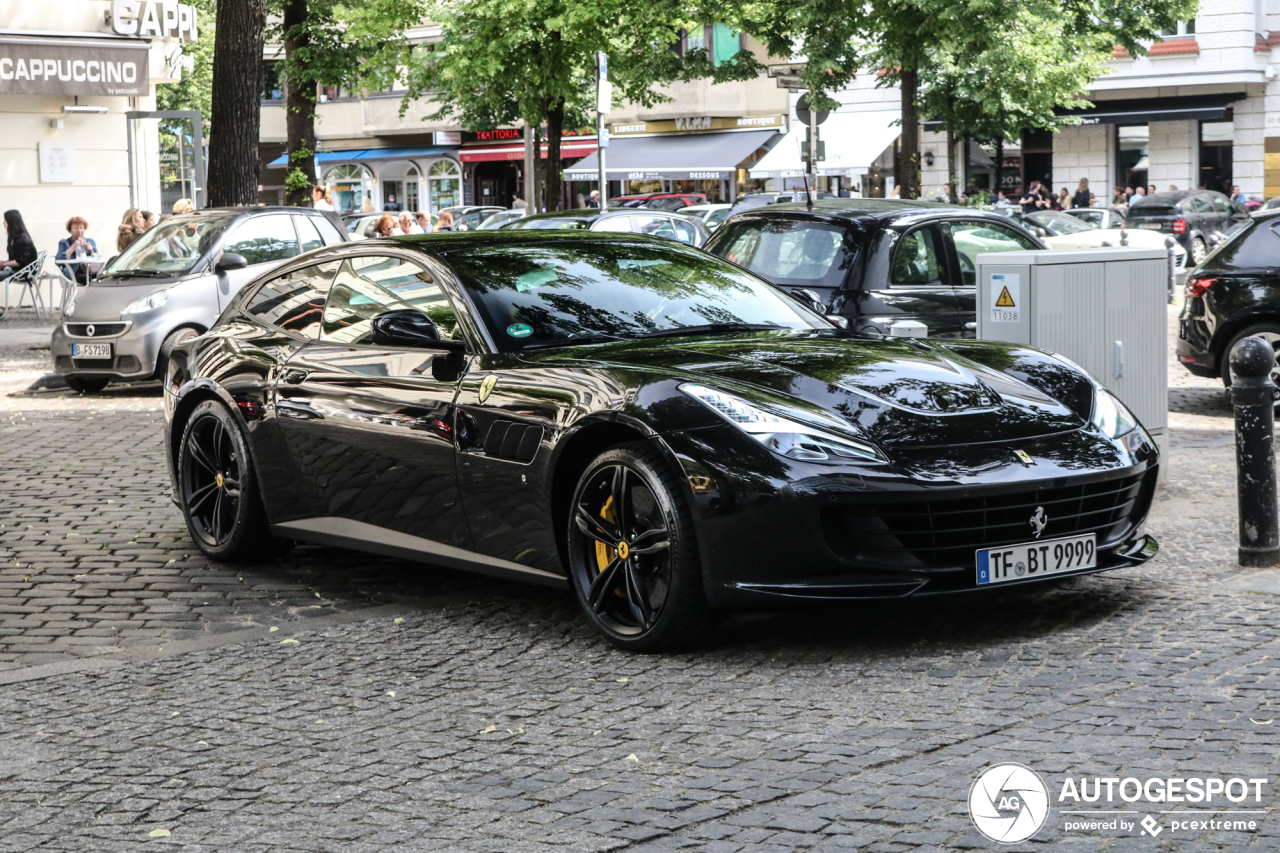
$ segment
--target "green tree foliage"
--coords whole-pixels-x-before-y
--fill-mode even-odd
[[[740,51],[731,61],[716,63],[700,48],[682,57],[670,48],[680,37],[682,29],[710,23],[713,19],[674,0],[638,3],[630,0],[469,0],[463,3],[434,0],[365,0],[340,12],[352,38],[383,45],[366,66],[366,86],[382,90],[399,81],[408,89],[402,111],[410,101],[427,96],[438,107],[429,117],[431,121],[455,120],[468,129],[490,129],[523,121],[528,127],[546,127],[547,157],[545,204],[549,211],[560,208],[560,147],[563,130],[591,125],[596,51],[606,51],[616,98],[650,106],[669,99],[658,88],[664,83],[708,77],[718,81],[754,77],[760,66],[748,51]],[[441,26],[440,40],[414,47],[405,37],[405,30],[429,20]]]

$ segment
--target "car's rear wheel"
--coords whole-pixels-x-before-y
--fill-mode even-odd
[[[72,390],[81,393],[96,393],[102,391],[110,381],[110,377],[82,376],[63,376],[67,386]]]
[[[709,612],[703,591],[693,520],[678,481],[659,452],[645,442],[620,445],[601,454],[590,464],[579,481],[570,506],[568,539],[571,581],[581,605],[596,630],[620,648],[649,652],[673,650],[692,643],[707,626]]]
[[[189,532],[202,552],[213,559],[230,562],[270,558],[278,552],[259,493],[251,456],[244,436],[230,411],[221,402],[209,400],[198,405],[185,425],[178,452],[179,497]]]
[[[1193,265],[1198,265],[1207,256],[1208,252],[1207,245],[1202,237],[1194,237],[1191,243],[1190,255]]]
[[[1259,337],[1266,341],[1280,357],[1280,324],[1274,323],[1264,323],[1248,327],[1235,335],[1223,351],[1220,358],[1220,368],[1222,380],[1225,386],[1230,387],[1232,380],[1230,369],[1230,354],[1239,342],[1248,337]],[[1273,381],[1280,387],[1280,367],[1273,367],[1271,376]]]

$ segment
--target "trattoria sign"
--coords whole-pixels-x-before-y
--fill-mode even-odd
[[[115,96],[144,96],[151,93],[147,45],[128,46],[78,40],[0,38],[0,94]]]

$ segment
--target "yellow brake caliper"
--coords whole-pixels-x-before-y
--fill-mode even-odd
[[[595,546],[598,572],[603,572],[615,555],[615,549],[597,540]],[[600,514],[602,518],[612,524],[616,524],[612,503],[612,496],[610,496],[603,505]]]

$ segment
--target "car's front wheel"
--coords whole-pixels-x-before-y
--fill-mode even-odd
[[[213,559],[230,562],[270,558],[276,550],[259,493],[251,456],[244,436],[232,413],[220,401],[208,400],[197,406],[186,423],[178,450],[178,476],[181,505],[189,532],[202,552]]]
[[[1220,357],[1220,367],[1222,379],[1225,386],[1230,387],[1232,383],[1232,378],[1230,370],[1230,355],[1237,344],[1242,340],[1248,337],[1259,337],[1271,346],[1280,359],[1280,324],[1274,323],[1262,323],[1247,328],[1236,334],[1224,349]],[[1280,387],[1280,364],[1272,368],[1272,381]]]
[[[692,517],[675,475],[657,450],[645,442],[616,446],[597,457],[581,476],[569,507],[568,535],[571,581],[581,605],[597,631],[622,649],[651,652],[676,649],[692,643],[706,627],[710,613],[705,599]]]

